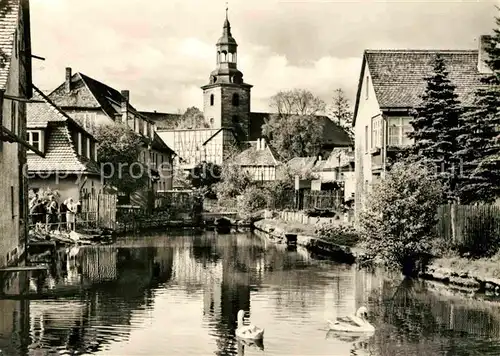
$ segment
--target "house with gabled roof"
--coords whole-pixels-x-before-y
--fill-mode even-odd
[[[244,150],[235,157],[234,164],[240,167],[249,174],[251,179],[256,182],[264,182],[277,180],[277,169],[280,164],[275,151],[266,143],[265,139],[258,139],[248,148]]]
[[[484,36],[481,36],[478,50],[365,50],[359,80],[354,111],[355,151],[355,205],[357,213],[362,206],[363,200],[371,185],[384,175],[388,163],[400,148],[412,144],[406,133],[412,130],[410,111],[421,104],[421,97],[426,87],[426,77],[432,74],[434,58],[439,54],[445,61],[450,79],[456,86],[456,91],[463,106],[472,106],[475,92],[481,86],[480,77],[489,70],[484,63],[486,56],[484,49]]]
[[[122,197],[121,202],[143,206],[152,199],[147,198],[150,192],[154,193],[163,190],[172,189],[172,180],[173,160],[175,153],[162,139],[156,132],[154,122],[145,115],[139,112],[130,102],[130,92],[126,90],[118,91],[110,86],[79,72],[75,73],[68,66],[65,73],[65,81],[51,92],[48,96],[52,102],[81,125],[86,130],[92,134],[99,125],[111,124],[115,123],[127,125],[131,130],[144,137],[145,141],[144,151],[139,157],[139,161],[151,169],[151,179],[147,191],[138,193],[131,197]]]
[[[0,267],[13,264],[23,255],[27,236],[28,204],[28,196],[27,179],[23,173],[26,165],[26,148],[33,148],[37,154],[42,154],[26,142],[26,110],[25,103],[30,101],[32,96],[32,61],[30,27],[29,0],[2,0],[0,4],[0,168],[0,201],[3,209],[0,215]]]
[[[29,188],[36,192],[41,188],[48,188],[59,191],[61,201],[71,197],[76,201],[81,199],[87,193],[99,192],[102,188],[103,184],[97,160],[97,143],[95,138],[77,122],[59,108],[44,94],[38,88],[34,87],[34,97],[38,102],[27,104],[27,126],[28,142],[44,154],[43,158],[29,151],[27,156]]]

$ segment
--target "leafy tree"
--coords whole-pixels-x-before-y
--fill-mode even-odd
[[[339,124],[348,134],[352,140],[354,136],[353,125],[353,112],[351,109],[350,103],[345,94],[342,88],[339,88],[334,91],[333,101],[330,110],[330,115],[333,121]]]
[[[286,116],[272,115],[269,121],[263,125],[263,134],[270,138],[270,144],[277,152],[281,159],[288,160],[294,157],[299,157],[314,156],[318,154],[322,145],[322,126],[318,123],[318,119],[313,116],[302,116],[296,115]]]
[[[205,128],[209,128],[209,124],[206,122],[202,111],[196,107],[192,107],[188,108],[180,118],[176,128],[179,129],[188,129]]]
[[[225,200],[230,200],[235,198],[243,192],[247,187],[251,185],[251,179],[249,174],[244,170],[242,170],[240,166],[235,164],[234,158],[225,160],[222,165],[221,174],[221,180],[214,188],[216,192],[218,200],[222,202]]]
[[[277,152],[281,159],[286,160],[299,156],[313,156],[319,153],[322,143],[322,127],[319,123],[316,115],[323,113],[326,105],[322,100],[313,95],[310,91],[302,89],[295,89],[287,91],[280,91],[270,99],[270,106],[274,109],[275,113],[271,116],[269,120],[262,128],[263,133],[269,140],[271,145]]]
[[[204,196],[211,197],[215,198],[215,193],[213,189],[216,184],[220,182],[221,178],[221,167],[213,163],[209,162],[201,162],[193,168],[188,177],[188,179],[190,182],[191,186],[197,189],[201,189]]]
[[[139,162],[139,155],[143,152],[145,143],[144,138],[134,132],[124,125],[120,124],[114,124],[110,125],[103,125],[96,128],[94,135],[98,142],[97,150],[98,162],[101,167],[101,173],[106,180],[107,184],[126,194],[131,194],[147,186],[150,179],[150,173],[147,167],[143,164]]]
[[[360,231],[362,239],[368,253],[368,260],[378,260],[384,263],[389,267],[400,269],[406,277],[416,275],[418,264],[431,249],[434,236],[433,232],[437,221],[437,209],[441,202],[442,185],[432,174],[431,170],[425,165],[419,162],[410,163],[405,160],[394,164],[384,180],[380,181],[368,194],[366,204],[360,215]]]
[[[419,159],[433,162],[438,169],[438,176],[444,187],[444,198],[454,201],[455,193],[455,188],[458,176],[458,164],[456,154],[458,150],[457,138],[460,133],[460,116],[462,112],[458,96],[455,92],[456,87],[450,80],[444,59],[440,55],[436,55],[434,62],[432,75],[426,77],[427,85],[422,98],[422,104],[415,111],[411,123],[414,130],[407,135],[415,140],[410,149]]]
[[[481,79],[482,86],[476,91],[472,108],[464,116],[464,132],[459,138],[461,149],[459,154],[463,162],[463,180],[460,186],[460,193],[461,201],[465,203],[482,202],[491,202],[500,196],[500,143],[498,139],[498,127],[500,127],[500,18],[496,17],[495,21],[497,26],[493,31],[493,35],[485,38],[485,51],[489,58],[484,62],[491,71],[490,75],[484,75]]]

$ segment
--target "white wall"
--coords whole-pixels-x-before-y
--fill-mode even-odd
[[[372,182],[372,166],[370,149],[371,141],[371,121],[374,116],[381,114],[381,111],[373,87],[370,73],[367,64],[365,64],[364,78],[361,85],[361,91],[355,125],[355,201],[356,213],[360,208],[367,190],[367,186]],[[366,133],[366,127],[368,127],[368,142],[365,141]]]

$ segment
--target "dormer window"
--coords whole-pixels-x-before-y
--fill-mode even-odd
[[[29,144],[38,149],[38,150],[43,152],[43,131],[41,130],[29,130],[28,133],[28,140]],[[29,150],[28,149],[28,153],[34,153],[33,151]]]

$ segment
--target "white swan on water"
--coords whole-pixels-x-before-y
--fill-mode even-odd
[[[238,327],[235,332],[235,335],[239,338],[249,340],[259,340],[263,339],[264,329],[258,327],[254,325],[248,325],[243,325],[244,310],[239,310],[237,315],[237,319]]]
[[[330,330],[340,331],[347,332],[374,332],[375,330],[374,326],[370,324],[366,318],[368,312],[366,307],[362,306],[357,311],[355,315],[343,317],[338,317],[335,322],[328,320]]]

